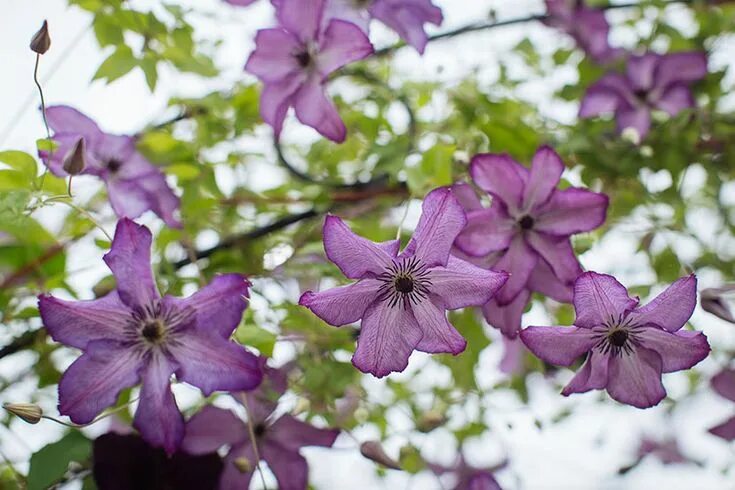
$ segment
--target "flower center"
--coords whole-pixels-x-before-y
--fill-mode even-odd
[[[649,97],[650,91],[645,89],[638,89],[633,92],[633,93],[635,97],[641,104],[646,105],[649,103]]]
[[[594,337],[597,342],[594,347],[602,354],[611,354],[614,356],[627,355],[632,354],[639,343],[638,335],[642,327],[637,325],[631,324],[630,320],[623,315],[619,315],[616,319],[612,317],[602,325],[593,328]]]
[[[399,261],[394,261],[390,268],[376,278],[384,284],[380,287],[378,298],[382,301],[387,301],[390,307],[396,306],[400,303],[405,310],[411,304],[417,304],[427,297],[430,291],[431,282],[429,278],[428,268],[416,256]]]
[[[262,437],[265,433],[267,429],[266,425],[263,423],[259,423],[254,426],[253,431],[254,435],[258,438]]]
[[[532,229],[535,223],[534,218],[528,215],[524,215],[518,222],[519,225],[522,230],[528,230]]]
[[[126,340],[132,345],[136,345],[146,350],[154,347],[166,349],[166,345],[171,345],[177,342],[176,338],[179,332],[191,325],[195,312],[190,308],[175,308],[167,307],[161,301],[157,300],[147,306],[137,307],[133,309],[125,331]]]
[[[112,158],[114,159],[110,159],[107,163],[107,168],[111,173],[115,173],[119,170],[122,165],[122,161]]]
[[[608,341],[614,346],[619,348],[623,347],[626,343],[629,335],[627,331],[620,329],[614,330],[608,334]]]
[[[165,332],[165,327],[163,323],[160,319],[153,319],[146,322],[141,330],[141,334],[143,338],[147,341],[151,343],[156,343],[163,339]]]

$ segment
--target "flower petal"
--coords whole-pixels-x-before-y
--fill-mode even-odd
[[[121,302],[117,293],[113,292],[100,299],[85,301],[65,301],[49,295],[39,295],[39,309],[44,326],[49,332],[54,340],[68,346],[84,350],[91,341],[108,339],[121,342],[125,339],[124,330],[131,316],[131,310]]]
[[[208,405],[195,414],[186,424],[184,438],[181,445],[182,450],[193,455],[205,454],[215,452],[224,445],[235,445],[248,437],[248,431],[246,423],[240,419],[231,411]]]
[[[626,288],[613,277],[609,275],[592,272],[585,272],[577,278],[574,288],[574,305],[577,317],[573,325],[584,328],[591,328],[607,323],[612,319],[617,319],[624,316],[638,304],[637,300],[629,297]]]
[[[630,319],[634,325],[653,325],[670,332],[678,331],[685,325],[693,313],[696,306],[697,294],[696,295],[697,281],[695,274],[677,280],[650,302],[644,306],[636,309],[630,313]]]
[[[543,146],[538,149],[533,158],[532,165],[527,183],[524,190],[523,201],[523,208],[528,212],[544,204],[551,196],[559,182],[565,166],[558,154],[550,146]]]
[[[483,210],[483,205],[471,185],[464,183],[459,183],[451,186],[452,193],[465,210],[466,212],[478,210]]]
[[[590,231],[600,226],[605,222],[609,200],[607,195],[578,188],[570,188],[554,192],[548,202],[535,213],[534,229],[551,235],[564,236]]]
[[[588,88],[581,102],[578,114],[579,118],[589,118],[612,113],[616,111],[621,105],[625,103],[625,100],[618,91],[610,87],[596,83]]]
[[[178,336],[175,343],[171,343],[169,350],[180,366],[177,372],[177,378],[201,389],[205,396],[209,396],[213,391],[241,391],[252,390],[260,384],[263,375],[258,358],[244,347],[215,335],[207,335],[200,332],[187,331]]]
[[[567,396],[574,393],[583,393],[595,389],[604,389],[608,382],[608,376],[609,356],[601,354],[598,350],[591,350],[588,354],[585,363],[572,379],[562,391],[562,395]]]
[[[711,385],[714,391],[716,392],[721,396],[731,401],[735,401],[735,369],[726,369],[715,375],[711,380]]]
[[[525,288],[531,273],[538,261],[538,256],[534,250],[527,244],[523,236],[519,234],[515,236],[509,248],[499,261],[495,264],[494,269],[500,271],[505,271],[511,274],[504,287],[495,295],[499,305],[505,305],[509,303]]]
[[[373,17],[379,20],[398,33],[400,37],[422,54],[428,41],[428,37],[423,27],[425,23],[440,25],[444,19],[441,9],[433,5],[431,0],[411,0],[400,2],[377,0],[370,5],[369,11]]]
[[[123,390],[138,383],[139,377],[140,360],[136,352],[130,349],[123,349],[118,343],[95,339],[86,346],[86,352],[80,357],[66,370],[59,383],[59,413],[69,416],[75,424],[88,424],[103,410],[115,404],[119,393]]]
[[[362,320],[360,335],[357,342],[357,348],[353,357],[352,362],[360,371],[372,374],[377,377],[383,377],[392,372],[400,372],[406,368],[410,355],[419,343],[423,335],[422,330],[410,310],[398,306],[390,307],[383,303],[376,302],[368,307]]]
[[[269,441],[275,442],[282,447],[288,450],[296,452],[303,447],[312,446],[331,447],[340,433],[340,429],[320,429],[289,415],[283,415],[270,426],[268,430],[268,435]]]
[[[570,366],[580,357],[591,350],[597,341],[592,332],[587,329],[572,327],[561,327],[557,326],[543,327],[530,326],[520,332],[520,337],[528,349],[541,359],[552,364],[564,366]]]
[[[320,26],[324,8],[324,0],[279,0],[279,4],[277,10],[277,17],[281,26],[291,33],[297,36],[302,43],[316,40]]]
[[[661,381],[662,367],[662,361],[660,356],[655,352],[642,347],[636,347],[634,353],[611,356],[609,363],[609,374],[607,390],[611,397],[617,401],[640,408],[648,408],[656,405],[667,395]]]
[[[327,257],[338,266],[345,276],[351,279],[360,279],[368,275],[377,276],[381,274],[393,265],[393,257],[381,246],[355,234],[340,218],[329,214],[324,221],[323,234],[324,246]]]
[[[218,490],[241,490],[248,489],[252,478],[256,470],[257,461],[249,439],[237,446],[233,446],[224,461],[224,466],[220,480]],[[250,465],[252,469],[245,472],[241,471],[236,463],[238,460],[247,461]]]
[[[162,219],[169,226],[173,228],[181,228],[181,222],[174,216],[180,205],[180,200],[168,185],[162,172],[155,170],[146,176],[133,179],[127,179],[111,178],[106,180],[109,200],[117,216],[133,219],[138,217],[148,210],[152,211]]]
[[[446,264],[454,241],[465,226],[467,222],[465,213],[458,201],[452,194],[451,189],[446,186],[432,191],[426,196],[422,205],[422,214],[414,234],[407,247],[417,257],[428,267]]]
[[[480,154],[473,158],[470,165],[470,173],[475,183],[481,188],[503,202],[513,215],[521,208],[525,184],[528,179],[528,170],[506,154]]]
[[[582,272],[569,239],[565,237],[557,237],[534,231],[529,231],[526,235],[526,239],[528,243],[546,262],[551,268],[555,276],[563,283],[571,284]]]
[[[647,53],[642,55],[631,55],[627,61],[626,72],[634,91],[640,90],[647,91],[654,87],[656,72],[659,62],[665,57],[654,53]]]
[[[449,353],[456,355],[464,351],[467,344],[466,340],[461,335],[447,319],[444,306],[440,302],[438,298],[431,297],[411,306],[414,316],[424,335],[416,347],[417,350],[430,353]]]
[[[700,80],[706,77],[707,73],[707,58],[705,52],[682,52],[669,54],[662,57],[659,63],[656,75],[656,87],[666,87],[670,84],[680,82],[688,83]]]
[[[308,486],[308,464],[305,458],[300,455],[297,451],[292,451],[270,441],[266,441],[260,448],[261,457],[265,460],[276,478],[278,484],[278,488],[284,490],[291,490],[306,489]]]
[[[724,423],[709,429],[708,433],[709,432],[714,435],[728,441],[732,441],[735,440],[735,416]]]
[[[443,306],[451,310],[473,306],[481,306],[488,302],[505,283],[508,279],[508,274],[504,272],[497,272],[480,268],[451,255],[445,267],[437,267],[429,270],[430,288],[431,293],[441,298]]]
[[[338,113],[336,108],[325,92],[325,87],[318,78],[313,77],[299,88],[294,97],[294,105],[296,116],[300,122],[313,128],[327,138],[337,143],[343,143],[346,137],[346,128]]]
[[[309,308],[313,313],[326,322],[334,326],[341,326],[353,323],[362,318],[368,306],[376,300],[379,289],[384,283],[373,279],[363,279],[353,284],[334,288],[316,293],[308,291],[303,294],[299,301],[299,305]]]
[[[561,282],[556,276],[548,263],[544,260],[539,260],[536,266],[532,272],[527,283],[528,288],[532,291],[538,292],[559,302],[564,303],[572,303],[573,299],[573,285]]]
[[[68,106],[60,105],[47,107],[45,116],[50,128],[55,132],[60,133],[73,133],[85,138],[87,144],[93,146],[96,141],[104,135],[96,122],[76,109]]]
[[[673,117],[683,110],[695,107],[695,101],[691,91],[685,84],[674,84],[667,89],[655,103],[657,108],[666,112]]]
[[[246,62],[245,70],[265,82],[278,82],[302,69],[294,55],[304,48],[303,44],[291,34],[280,28],[258,30],[255,39],[256,47]]]
[[[306,75],[302,73],[298,73],[277,82],[270,82],[266,84],[261,92],[259,109],[260,114],[264,121],[272,127],[276,138],[280,136],[286,115],[296,93],[304,83],[306,79]]]
[[[325,78],[333,72],[349,63],[363,59],[374,52],[373,47],[365,33],[355,24],[342,20],[331,20],[323,36],[320,51],[317,58],[319,73]]]
[[[642,106],[637,108],[630,108],[628,107],[619,109],[616,116],[618,130],[621,134],[626,128],[631,128],[635,129],[640,140],[644,140],[650,131],[651,123],[651,116],[649,108],[645,106]]]
[[[637,335],[644,347],[658,353],[662,360],[662,372],[672,372],[690,368],[706,358],[711,350],[706,337],[702,332],[683,331],[669,332],[654,326],[642,329]]]
[[[524,362],[524,358],[527,350],[521,340],[517,338],[511,339],[504,335],[502,338],[504,349],[503,356],[498,366],[500,371],[507,375],[520,374],[522,371]]]
[[[148,364],[143,373],[143,383],[138,407],[135,414],[133,425],[147,442],[154,447],[161,447],[170,455],[174,453],[179,446],[184,435],[184,419],[178,408],[170,386],[171,374],[179,367],[161,354],[154,351],[150,357]]]
[[[501,202],[496,202],[489,208],[467,212],[467,225],[457,237],[454,244],[463,252],[471,256],[481,257],[497,251],[503,250],[509,247],[513,237],[518,231],[515,221],[510,218]]]
[[[152,274],[150,253],[152,240],[151,232],[144,226],[138,225],[129,219],[123,218],[118,222],[110,250],[103,258],[106,263],[113,273],[117,282],[117,291],[123,303],[132,308],[147,306],[160,297]]]
[[[497,300],[492,300],[483,307],[483,314],[487,322],[495,328],[499,329],[504,336],[512,339],[516,338],[521,329],[521,324],[522,316],[530,299],[530,290],[524,289],[509,303],[502,306],[498,305]]]

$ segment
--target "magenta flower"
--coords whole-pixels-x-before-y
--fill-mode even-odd
[[[711,383],[713,389],[721,396],[731,401],[735,402],[735,369],[726,369],[721,372],[712,378]],[[731,441],[735,440],[735,415],[732,418],[721,424],[710,429],[709,432],[714,435],[726,440]]]
[[[134,137],[104,133],[95,122],[75,109],[67,106],[53,106],[47,108],[46,114],[49,125],[54,131],[53,139],[59,146],[53,151],[50,160],[47,152],[41,152],[41,156],[51,172],[56,176],[64,177],[68,175],[63,168],[63,162],[75,148],[80,139],[84,140],[85,153],[84,158],[86,165],[81,174],[93,175],[102,179],[106,185],[110,202],[115,213],[118,217],[136,218],[148,210],[153,211],[170,227],[180,227],[181,223],[175,216],[180,204],[179,199],[168,185],[164,174],[137,151]]]
[[[357,283],[317,293],[306,291],[298,302],[329,324],[336,326],[350,324],[362,319],[360,335],[352,363],[360,370],[381,377],[396,371],[404,371],[413,349],[430,353],[460,353],[466,348],[466,341],[447,320],[444,311],[485,304],[507,280],[507,273],[485,270],[450,255],[451,244],[465,225],[466,219],[460,204],[447,187],[429,192],[424,201],[422,215],[413,237],[404,251],[399,254],[399,240],[376,244],[356,235],[336,216],[327,216],[323,230],[326,255],[349,279],[357,279]]]
[[[582,101],[578,117],[587,118],[607,113],[615,113],[618,131],[622,133],[628,127],[636,130],[641,140],[645,139],[651,127],[651,111],[660,110],[674,116],[685,109],[695,107],[695,102],[689,86],[694,82],[703,79],[707,73],[707,62],[705,54],[701,52],[687,52],[663,55],[649,53],[638,56],[631,56],[628,60],[626,74],[609,73],[589,87]]]
[[[570,240],[571,235],[595,229],[605,221],[608,203],[608,196],[578,188],[556,189],[564,169],[563,160],[549,147],[543,146],[535,153],[530,171],[505,154],[483,154],[475,156],[471,163],[470,172],[475,184],[492,196],[492,205],[485,209],[469,186],[454,186],[467,212],[467,226],[457,238],[454,245],[463,253],[485,263],[486,267],[509,272],[511,277],[495,298],[483,308],[487,321],[510,337],[515,337],[520,327],[521,316],[529,300],[531,291],[536,291],[562,302],[571,302],[571,286],[582,270],[575,256]]]
[[[588,7],[583,0],[546,0],[548,19],[544,22],[550,26],[560,29],[568,33],[576,42],[581,49],[597,63],[608,63],[620,57],[625,51],[619,48],[612,48],[609,44],[608,39],[610,27],[602,10]]]
[[[343,142],[346,136],[346,129],[336,109],[325,93],[325,86],[329,74],[349,63],[365,58],[373,52],[373,48],[364,32],[352,23],[333,19],[323,31],[321,27],[324,9],[324,0],[281,0],[278,12],[279,27],[257,31],[256,48],[248,60],[245,69],[260,79],[265,85],[261,94],[260,105],[261,116],[274,130],[276,137],[280,135],[283,123],[289,107],[293,106],[297,117],[302,123],[315,129],[324,136],[336,142]]]
[[[289,415],[273,416],[277,401],[287,388],[285,370],[265,368],[266,376],[261,387],[247,395],[248,412],[252,418],[253,429],[259,457],[266,462],[276,478],[279,488],[285,490],[306,490],[308,483],[308,463],[298,452],[303,447],[312,446],[331,447],[339,434],[339,430],[317,428]],[[258,462],[247,424],[230,411],[209,405],[188,420],[182,448],[187,452],[195,455],[211,453],[226,445],[230,448],[225,460],[225,465],[219,484],[219,490],[240,490],[248,488]],[[235,397],[242,402],[242,397]]]
[[[160,297],[153,278],[150,263],[151,232],[126,218],[118,223],[110,252],[103,258],[117,280],[117,289],[103,298],[87,301],[65,301],[49,295],[38,296],[42,321],[54,340],[83,351],[83,355],[68,368],[59,382],[59,412],[78,424],[88,424],[104,409],[115,404],[120,391],[143,381],[134,426],[149,444],[174,452],[183,437],[184,423],[170,388],[170,377],[175,372],[178,379],[199,387],[206,396],[217,390],[251,390],[260,383],[262,375],[257,358],[243,347],[230,341],[229,337],[240,321],[245,309],[249,283],[240,274],[219,275],[206,287],[188,298]]]
[[[544,361],[557,365],[570,366],[583,354],[587,354],[587,359],[582,368],[564,389],[561,394],[582,393],[594,389],[605,389],[614,400],[640,408],[647,408],[658,404],[666,395],[661,379],[661,374],[690,368],[708,356],[710,348],[705,335],[699,332],[681,330],[690,317],[696,305],[696,279],[694,275],[679,279],[647,305],[639,308],[637,300],[629,297],[626,289],[612,276],[587,271],[577,279],[574,288],[574,305],[577,317],[573,327],[529,327],[520,333],[522,340],[533,353]]]

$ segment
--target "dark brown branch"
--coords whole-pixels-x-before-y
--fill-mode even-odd
[[[39,329],[37,330],[29,331],[22,334],[11,341],[11,343],[0,349],[0,359],[13,354],[14,354],[31,346],[46,334],[44,329]]]

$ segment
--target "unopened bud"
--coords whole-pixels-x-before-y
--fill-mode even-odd
[[[14,415],[31,424],[37,424],[41,419],[43,415],[42,409],[38,406],[34,404],[22,403],[4,403],[3,408]]]
[[[83,171],[86,165],[85,156],[85,145],[84,138],[80,138],[69,153],[64,158],[62,166],[67,173],[71,175],[78,175]]]
[[[389,457],[385,452],[381,444],[377,441],[365,441],[360,446],[360,451],[363,456],[371,460],[388,468],[399,470],[401,469],[400,463],[397,461]]]
[[[430,410],[421,415],[416,424],[416,429],[423,433],[427,433],[445,424],[448,418],[442,413],[436,410]]]
[[[35,52],[39,54],[44,54],[50,49],[51,41],[48,29],[48,24],[46,20],[44,20],[42,27],[34,34],[31,40],[30,45],[30,49]]]
[[[730,323],[735,323],[735,319],[726,301],[720,296],[723,292],[727,293],[732,291],[732,286],[727,286],[723,288],[711,288],[702,290],[700,294],[700,304],[704,310]]]
[[[248,473],[253,470],[253,466],[249,459],[244,457],[240,457],[235,459],[233,463],[239,472],[244,473]]]

